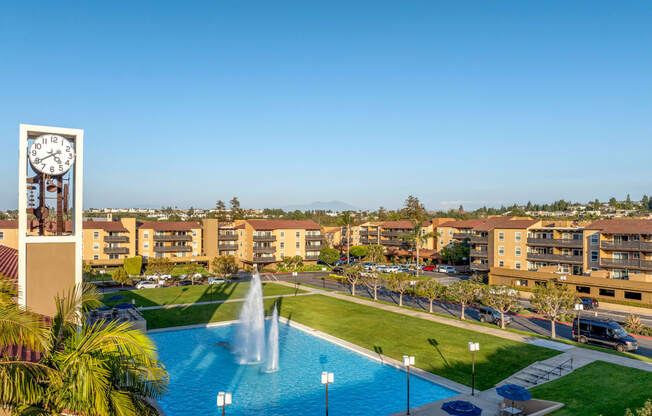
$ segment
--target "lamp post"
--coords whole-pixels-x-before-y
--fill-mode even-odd
[[[217,396],[217,406],[222,408],[222,415],[224,416],[225,414],[225,410],[226,406],[232,404],[232,395],[231,393],[219,392]]]
[[[581,303],[576,303],[574,306],[574,308],[577,312],[577,341],[580,342],[580,320],[581,312],[583,309],[583,304]]]
[[[479,343],[477,342],[470,342],[469,341],[468,346],[469,351],[471,351],[472,355],[472,396],[474,395],[475,387],[475,352],[480,350],[479,349]]]
[[[410,366],[414,365],[415,363],[415,358],[414,356],[410,356],[404,355],[403,358],[403,363],[406,367],[407,371],[407,409],[406,414],[409,415],[410,413],[410,388],[409,390],[410,382]]]
[[[325,395],[326,403],[326,416],[328,416],[328,385],[333,383],[334,381],[334,373],[330,373],[325,371],[321,373],[321,382],[324,386],[325,384],[326,392],[326,397]]]

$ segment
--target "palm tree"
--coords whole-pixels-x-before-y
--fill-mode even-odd
[[[347,249],[347,264],[350,263],[350,257],[349,253],[350,247],[350,229],[351,225],[353,225],[355,220],[353,215],[351,211],[345,211],[342,213],[342,217],[340,221],[341,225],[346,226]]]
[[[98,291],[88,286],[77,286],[63,296],[55,299],[56,313],[49,328],[44,330],[41,318],[21,309],[14,303],[0,303],[0,408],[5,408],[14,414],[62,414],[122,416],[158,415],[148,400],[160,398],[167,384],[167,373],[156,357],[155,346],[146,334],[139,330],[133,329],[129,323],[99,321],[92,324],[86,320],[84,312],[93,307],[100,305]],[[39,351],[43,357],[37,362],[30,362],[1,353],[10,345],[17,345]]]
[[[428,240],[432,238],[439,238],[439,232],[432,232],[424,233],[422,229],[423,220],[419,219],[411,219],[412,227],[410,232],[399,237],[410,242],[415,245],[416,259],[416,277],[420,276],[419,275],[419,250],[421,245],[427,244]]]

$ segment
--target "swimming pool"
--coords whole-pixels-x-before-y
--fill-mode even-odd
[[[233,404],[227,407],[226,415],[319,415],[324,413],[324,388],[320,382],[321,371],[333,372],[336,380],[329,388],[329,410],[331,415],[385,415],[405,409],[406,373],[287,325],[279,324],[280,370],[274,373],[261,372],[264,365],[238,365],[228,347],[234,325],[165,332],[150,334],[159,348],[159,357],[170,374],[169,392],[158,402],[168,416],[221,415],[216,406],[216,396],[219,391],[232,392]],[[459,393],[418,377],[410,376],[411,407],[443,399]]]

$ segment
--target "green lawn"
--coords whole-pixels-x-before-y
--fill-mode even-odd
[[[236,282],[211,285],[178,286],[136,290],[127,290],[106,294],[102,300],[108,307],[123,302],[130,302],[133,298],[138,306],[152,306],[190,303],[206,301],[244,298],[249,287],[249,282]],[[295,293],[296,289],[272,283],[263,283],[263,294],[267,296],[282,295]],[[123,299],[115,301],[108,301],[108,299],[114,296],[121,296]],[[297,293],[302,293],[305,291],[299,289]]]
[[[609,416],[623,416],[627,408],[633,409],[642,407],[646,400],[652,397],[652,373],[640,370],[600,361],[596,361],[565,376],[553,381],[531,389],[532,394],[536,398],[561,402],[565,404],[563,408],[551,414],[551,416],[596,415]]]
[[[560,352],[455,327],[406,316],[321,295],[268,299],[265,304],[268,311],[276,300],[282,316],[369,349],[400,360],[404,354],[415,355],[417,367],[470,386],[471,355],[467,350],[467,342],[472,341],[480,342],[480,350],[476,357],[476,387],[486,389],[535,361],[550,358]],[[150,329],[171,326],[184,325],[236,319],[241,303],[204,305],[164,310],[143,311]]]

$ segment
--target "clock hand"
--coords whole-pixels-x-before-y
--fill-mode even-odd
[[[50,157],[55,156],[55,154],[54,153],[50,153],[47,157],[46,155],[45,157],[40,159],[40,161],[42,161]]]

